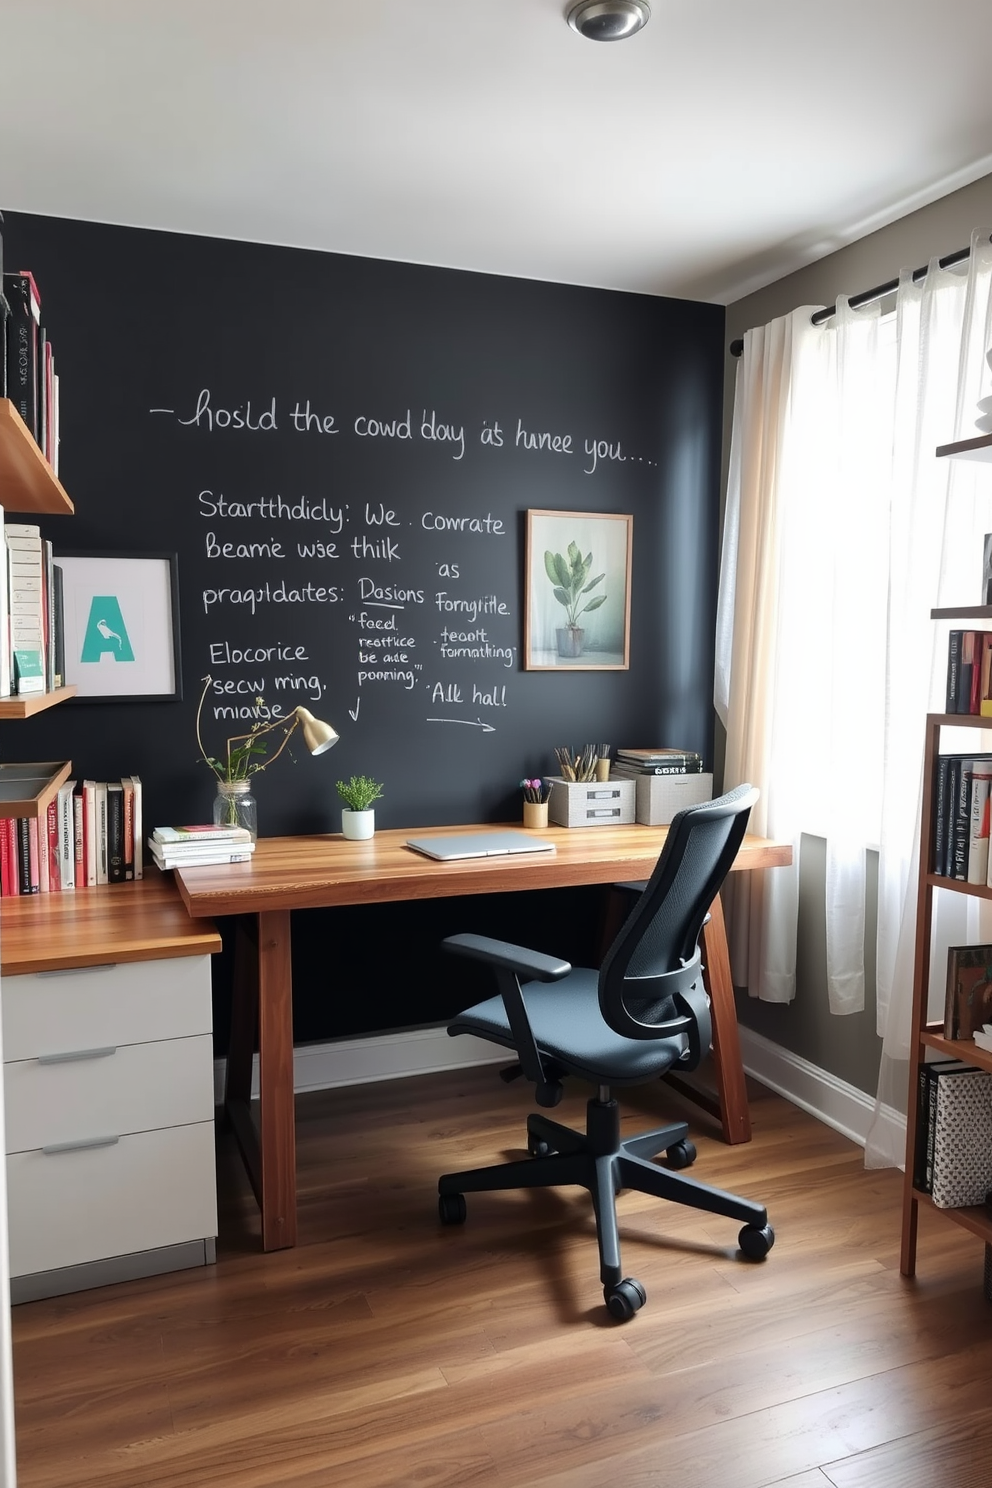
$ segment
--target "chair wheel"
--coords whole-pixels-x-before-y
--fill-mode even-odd
[[[440,1195],[438,1201],[439,1217],[442,1224],[449,1225],[461,1224],[465,1222],[467,1210],[464,1195],[460,1193]]]
[[[746,1258],[753,1260],[763,1260],[773,1246],[775,1238],[773,1228],[767,1224],[763,1227],[747,1225],[740,1231],[738,1239],[740,1249]]]
[[[697,1156],[697,1150],[692,1141],[686,1138],[666,1149],[666,1159],[669,1167],[676,1170],[687,1168],[693,1164]]]
[[[547,1140],[528,1134],[527,1147],[528,1153],[531,1157],[538,1158],[543,1158],[551,1155],[554,1150]]]
[[[634,1278],[624,1278],[617,1284],[604,1288],[604,1295],[609,1313],[620,1322],[628,1321],[646,1302],[646,1293],[640,1282]]]

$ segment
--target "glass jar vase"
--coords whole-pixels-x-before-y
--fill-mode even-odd
[[[218,780],[213,810],[213,824],[217,826],[245,828],[249,831],[253,842],[257,839],[257,803],[251,791],[251,783],[247,780],[228,782]]]

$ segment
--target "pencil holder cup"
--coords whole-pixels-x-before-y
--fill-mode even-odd
[[[526,828],[535,829],[548,828],[548,801],[537,802],[523,801],[523,823]]]
[[[600,782],[604,782],[609,780],[611,763],[609,756],[598,757],[596,763],[596,780]]]

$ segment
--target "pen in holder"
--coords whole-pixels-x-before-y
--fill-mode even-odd
[[[523,804],[523,825],[529,829],[540,829],[548,827],[548,802],[547,795],[542,779],[523,779],[520,783],[524,795]]]

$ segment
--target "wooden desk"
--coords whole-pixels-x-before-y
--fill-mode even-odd
[[[539,834],[556,842],[556,854],[438,863],[403,846],[408,836],[481,830],[477,827],[382,830],[367,842],[349,842],[337,835],[259,839],[250,863],[177,870],[178,887],[191,916],[256,916],[257,941],[251,945],[239,935],[226,1104],[261,1210],[264,1249],[288,1248],[296,1243],[296,1211],[290,910],[640,880],[650,876],[668,830],[637,825],[573,830],[550,827]],[[714,1056],[723,1133],[729,1143],[749,1140],[750,1129],[722,907],[715,901],[702,946],[713,1009]],[[781,866],[791,862],[791,846],[748,835],[734,864],[736,870]],[[252,1055],[257,1021],[260,1075],[260,1137],[249,1113]]]
[[[174,957],[216,954],[223,946],[219,935],[212,923],[191,920],[171,878],[152,867],[144,879],[123,885],[101,885],[76,892],[5,897],[0,906],[0,974],[5,976],[99,966],[111,963],[152,961]]]

